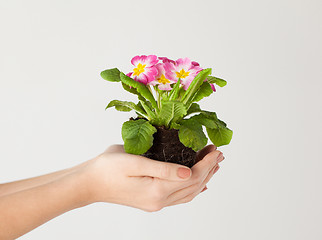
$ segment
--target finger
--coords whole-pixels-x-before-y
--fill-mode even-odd
[[[192,175],[189,180],[184,183],[183,185],[180,181],[180,183],[168,184],[165,186],[169,191],[173,193],[184,188],[186,188],[194,184],[199,182],[200,183],[204,180],[210,171],[223,157],[221,152],[216,150],[209,153],[199,162],[191,168],[192,174]]]
[[[185,166],[173,163],[163,162],[149,159],[144,157],[138,156],[137,157],[135,163],[130,165],[131,169],[130,174],[132,176],[147,176],[154,177],[166,180],[177,181],[184,181],[188,180],[191,176],[192,173],[190,168],[189,168]]]
[[[195,164],[205,157],[207,154],[211,152],[216,150],[218,148],[214,145],[209,145],[205,147],[201,150],[197,152],[196,160]]]
[[[167,205],[170,206],[176,205],[180,204],[187,203],[193,200],[197,195],[198,194],[193,194],[195,193],[188,195],[185,197],[181,199],[175,201]]]
[[[190,194],[196,193],[196,195],[203,189],[213,175],[213,173],[214,169],[219,165],[215,165],[208,173],[206,176],[199,181],[187,187],[182,188],[174,192],[167,197],[167,201],[171,206],[171,203],[175,202],[179,199],[182,199],[186,197],[192,195]]]
[[[223,157],[223,155],[220,151],[216,150],[207,154],[205,157],[192,167],[193,176],[196,178],[199,178],[204,176],[207,175],[211,168],[212,169],[218,162],[222,161]]]
[[[213,174],[214,174],[219,170],[220,166],[219,165],[214,169]]]
[[[225,158],[224,156],[218,163],[224,160]]]
[[[219,170],[220,167],[217,163],[214,167],[209,173],[202,183],[200,189],[200,191],[206,186],[216,172]]]
[[[208,175],[202,184],[195,191],[191,191],[193,188],[189,189],[190,191],[187,191],[185,193],[181,192],[177,192],[177,196],[173,196],[172,203],[170,200],[167,205],[168,206],[170,206],[185,203],[192,201],[198,194],[206,190],[207,190],[206,184],[207,184],[214,174],[215,173],[218,171],[219,167],[219,165],[216,165],[209,173]]]

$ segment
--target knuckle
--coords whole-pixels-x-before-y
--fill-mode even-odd
[[[150,212],[156,212],[161,210],[162,208],[163,210],[163,204],[159,203],[153,203],[155,204],[151,204],[148,208],[147,211]]]
[[[199,175],[195,175],[192,179],[192,184],[195,185],[200,184],[202,180],[202,179],[201,175],[197,174]]]
[[[199,187],[200,188],[201,183],[199,182],[195,182],[197,183],[194,183],[190,185],[188,191],[189,189],[189,196],[195,192],[198,191]]]
[[[156,184],[157,185],[154,185],[150,192],[149,201],[149,203],[147,207],[147,211],[150,212],[155,212],[161,210],[164,206],[164,201],[165,195],[164,190],[161,186]]]
[[[216,158],[217,159],[222,156],[223,156],[223,153],[220,151],[216,150],[217,153]]]
[[[161,179],[162,178],[168,178],[170,175],[171,171],[170,167],[166,164],[162,163],[164,164],[161,163],[159,166],[159,171]]]
[[[210,165],[215,161],[217,161],[217,158],[221,155],[219,154],[223,154],[219,151],[217,150],[212,153],[208,155],[207,154],[206,162],[209,166]]]
[[[151,201],[154,202],[158,202],[162,200],[164,196],[164,194],[163,189],[158,185],[156,185],[152,188],[151,193]]]
[[[199,190],[200,186],[200,184],[198,183],[196,184],[194,184],[192,188],[192,191],[195,192]]]
[[[187,196],[185,200],[183,201],[186,203],[191,202],[194,198],[195,197],[194,194],[190,194],[192,195]]]
[[[211,164],[213,161],[213,157],[209,156],[206,158],[206,165],[211,165]]]
[[[213,165],[213,163],[217,161],[218,156],[220,152],[218,150],[219,153],[211,155],[212,156],[209,156],[207,163],[209,165]]]

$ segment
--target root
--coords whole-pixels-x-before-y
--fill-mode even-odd
[[[163,154],[165,161],[166,163],[167,161],[165,151],[166,150],[162,149],[163,150]]]

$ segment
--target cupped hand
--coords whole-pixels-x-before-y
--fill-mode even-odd
[[[201,192],[205,190],[208,182],[219,167],[218,163],[224,159],[222,153],[216,149],[215,145],[209,145],[197,153],[197,162],[191,169],[187,167],[177,164],[157,161],[140,156],[125,153],[123,145],[113,145],[103,153],[91,160],[80,166],[85,174],[87,182],[86,186],[90,189],[92,200],[94,202],[107,202],[125,205],[141,209],[147,211],[157,211],[167,206],[189,202]]]

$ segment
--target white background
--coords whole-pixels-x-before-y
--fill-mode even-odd
[[[321,95],[322,83],[322,2],[318,0],[283,0],[261,1],[256,0],[194,1],[141,1],[85,1],[55,0],[30,1],[0,0],[0,182],[6,182],[38,175],[72,166],[98,155],[109,145],[122,142],[120,131],[122,123],[133,114],[119,113],[112,109],[104,111],[106,104],[112,99],[136,100],[122,89],[120,84],[105,82],[98,74],[104,69],[116,67],[125,72],[131,71],[130,58],[140,54],[154,54],[171,58],[189,57],[200,63],[202,67],[211,67],[215,76],[228,80],[228,85],[200,104],[205,109],[214,111],[235,131],[231,145],[220,148],[226,157],[219,171],[208,185],[209,189],[190,203],[164,209],[156,213],[148,213],[128,207],[106,204],[96,204],[69,212],[45,224],[20,239],[47,239],[192,239],[249,240],[322,239],[322,181],[321,176],[322,100]]]

